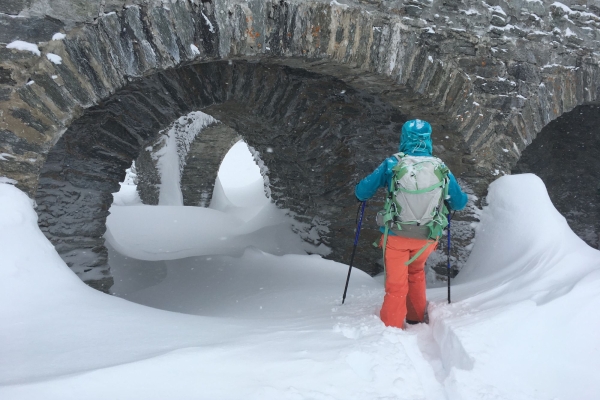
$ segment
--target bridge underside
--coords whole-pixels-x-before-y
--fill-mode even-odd
[[[331,258],[346,262],[353,237],[355,202],[353,188],[358,179],[372,171],[382,159],[397,151],[400,127],[407,117],[394,106],[362,90],[358,90],[336,78],[284,66],[244,62],[214,62],[165,71],[131,83],[98,106],[91,108],[69,128],[50,152],[42,172],[36,197],[41,227],[67,261],[76,271],[104,288],[111,284],[103,238],[106,217],[112,200],[111,193],[118,191],[125,170],[157,133],[181,116],[197,110],[210,114],[243,137],[258,152],[268,171],[271,195],[278,205],[289,210],[302,227],[301,234],[316,230],[320,237],[314,244],[322,243],[332,248]],[[365,250],[356,264],[370,273],[377,272],[378,250]],[[220,161],[214,158],[203,168],[210,172],[213,185]],[[375,238],[377,231],[369,221],[364,242]],[[440,143],[451,142],[439,133]]]
[[[428,118],[434,126],[434,150],[472,188],[483,186],[487,181],[470,173],[460,136],[450,130],[444,116],[424,107],[419,98],[406,91],[394,100],[363,89],[365,82],[354,86],[332,76],[278,64],[240,61],[203,63],[166,71],[132,82],[74,122],[49,153],[41,174],[36,199],[42,229],[72,268],[94,286],[106,291],[112,284],[103,236],[113,192],[118,191],[126,169],[156,137],[158,133],[186,114],[201,110],[222,122],[222,126],[210,129],[197,137],[194,154],[182,176],[182,189],[185,204],[201,204],[193,195],[199,185],[210,191],[227,146],[211,147],[205,144],[241,137],[255,149],[268,170],[269,191],[278,206],[289,209],[296,220],[298,233],[316,245],[324,244],[332,248],[331,259],[347,263],[353,237],[356,203],[352,192],[355,183],[375,168],[381,160],[397,150],[400,127],[409,118]],[[534,171],[545,180],[557,207],[574,223],[576,232],[590,243],[598,243],[594,223],[589,222],[589,214],[598,212],[582,191],[575,199],[563,193],[579,193],[582,181],[566,178],[550,179],[564,170],[569,160],[580,164],[565,169],[590,176],[586,181],[597,182],[592,168],[582,169],[589,158],[582,153],[597,148],[583,123],[577,140],[588,140],[587,146],[572,147],[569,153],[556,151],[564,145],[558,138],[561,132],[575,132],[572,119],[585,112],[591,125],[595,120],[595,108],[586,106],[573,111],[569,121],[558,120],[550,124],[524,155],[514,172]],[[356,261],[357,266],[373,275],[381,270],[379,250],[364,246]],[[464,248],[473,235],[467,224],[473,219],[468,215],[457,220],[457,256],[461,261],[468,255]],[[365,244],[375,241],[379,233],[372,218],[368,218],[363,235]],[[382,205],[382,197],[371,202],[370,215]],[[553,157],[547,158],[547,147],[555,148]],[[586,186],[593,192],[597,189],[595,183]]]

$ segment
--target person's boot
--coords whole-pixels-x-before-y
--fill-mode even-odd
[[[406,323],[411,325],[415,325],[421,323],[429,324],[429,318],[427,309],[426,308],[424,315],[423,321],[417,321],[409,320],[405,320]]]

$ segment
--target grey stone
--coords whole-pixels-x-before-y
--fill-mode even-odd
[[[185,168],[182,172],[181,187],[184,205],[189,206],[198,206],[205,207],[209,205],[211,200],[215,182],[220,165],[223,159],[232,146],[241,139],[239,133],[224,124],[218,124],[204,129],[199,137],[192,144],[186,156]]]
[[[55,19],[64,21],[70,28],[79,23],[91,22],[100,15],[101,7],[101,1],[77,0],[31,0],[26,13],[34,17],[40,17],[47,16]],[[116,3],[113,1],[109,1],[109,3]],[[124,4],[125,0],[120,3]]]
[[[31,18],[13,17],[0,14],[0,43],[9,43],[18,40],[35,43],[44,42],[51,40],[53,34],[62,30],[64,25],[61,21],[53,18]]]
[[[0,3],[0,13],[11,15],[17,15],[23,10],[27,8],[30,4],[32,0],[7,0]]]
[[[9,69],[0,67],[0,84],[5,85],[14,85],[17,83],[12,79],[11,75],[12,71]]]

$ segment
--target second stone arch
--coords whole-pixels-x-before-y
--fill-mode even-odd
[[[136,166],[139,179],[138,191],[143,202],[150,205],[180,205],[206,207],[210,205],[219,168],[230,149],[239,141],[247,142],[238,131],[207,114],[200,111],[195,111],[177,119],[172,125],[160,132],[158,136],[145,146],[136,161]],[[255,161],[261,168],[266,196],[270,198],[270,191],[267,170],[261,160],[258,152],[249,146]]]

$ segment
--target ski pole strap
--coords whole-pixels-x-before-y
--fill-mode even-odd
[[[414,256],[405,263],[406,266],[410,265],[413,262],[424,253],[427,248],[433,243],[435,243],[432,241],[428,241]]]

